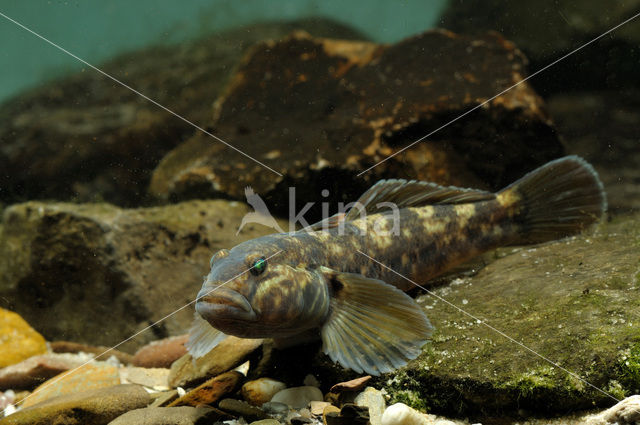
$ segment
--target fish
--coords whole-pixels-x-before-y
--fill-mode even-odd
[[[604,187],[592,166],[578,156],[567,156],[544,164],[498,192],[437,185],[431,182],[396,179],[381,180],[368,189],[349,210],[301,230],[268,235],[246,241],[230,249],[221,249],[210,258],[210,270],[196,299],[195,317],[186,346],[193,358],[203,357],[228,335],[244,338],[271,338],[278,344],[287,345],[313,337],[321,339],[323,352],[334,362],[360,373],[379,375],[398,369],[417,357],[430,339],[433,328],[425,312],[407,292],[415,286],[409,279],[422,285],[481,254],[502,246],[536,244],[576,234],[602,219],[608,207]]]

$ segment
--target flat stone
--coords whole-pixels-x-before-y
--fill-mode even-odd
[[[240,400],[227,398],[220,401],[218,405],[220,409],[233,414],[235,416],[241,417],[248,421],[267,419],[268,415],[264,411],[257,407]]]
[[[346,391],[360,391],[372,377],[368,375],[363,377],[357,378],[349,381],[338,383],[331,387],[330,392],[335,393]]]
[[[235,199],[245,199],[244,188],[250,185],[277,214],[288,215],[289,187],[295,181],[297,205],[317,202],[305,218],[310,221],[320,216],[319,195],[324,188],[331,192],[322,202],[353,201],[374,182],[385,177],[416,179],[468,187],[500,189],[520,177],[522,173],[563,154],[563,150],[542,101],[526,82],[504,93],[427,140],[378,165],[360,178],[356,175],[416,140],[426,135],[520,81],[526,76],[526,59],[512,43],[493,32],[477,36],[461,35],[442,30],[432,30],[390,45],[317,38],[299,32],[279,42],[266,42],[255,46],[233,76],[227,91],[216,103],[213,126],[222,140],[232,140],[235,147],[281,174],[277,174],[199,133],[169,152],[154,171],[150,185],[151,194],[162,199],[187,199],[219,196],[220,192]]]
[[[47,350],[45,339],[36,331],[18,314],[0,307],[0,368],[18,363],[32,356],[45,353]]]
[[[4,209],[0,229],[0,297],[27,320],[38,324],[39,330],[47,340],[66,339],[98,345],[115,345],[194,300],[208,269],[210,256],[219,249],[231,247],[242,241],[269,233],[272,229],[262,226],[247,226],[240,235],[236,235],[238,224],[249,209],[245,204],[219,200],[215,201],[196,201],[161,207],[123,209],[107,204],[74,204],[31,202],[13,205]],[[173,314],[154,327],[154,332],[146,332],[118,347],[123,350],[133,350],[160,336],[183,335],[191,325],[194,310],[191,306]],[[79,299],[101,300],[99,302],[78,302]]]
[[[237,371],[231,371],[217,376],[207,381],[170,403],[169,407],[186,405],[195,407],[199,405],[208,404],[212,404],[219,400],[226,395],[237,391],[240,387],[244,376]]]
[[[354,402],[357,406],[369,408],[368,409],[371,425],[381,425],[381,419],[386,407],[386,403],[385,398],[382,392],[372,387],[368,387],[355,398]]]
[[[178,398],[178,390],[168,390],[170,391],[165,391],[158,393],[152,394],[153,400],[149,407],[166,407],[170,403]]]
[[[88,356],[80,356],[72,354],[62,354],[48,353],[41,355],[32,357],[19,363],[0,369],[0,389],[32,389],[48,379],[53,377],[61,373],[79,366],[92,359]]]
[[[600,388],[619,399],[640,392],[640,333],[637,313],[640,309],[638,247],[640,243],[640,215],[615,218],[582,235],[536,246],[498,249],[494,260],[474,276],[457,279],[433,292],[447,303],[428,295],[419,296],[418,301],[426,310],[435,332],[419,358],[382,381],[393,402],[401,401],[423,411],[457,413],[461,416],[478,411],[515,412],[520,409],[549,414],[611,405],[611,399],[590,385]],[[447,304],[453,304],[581,378],[570,375],[476,320]]]
[[[124,364],[128,364],[132,363],[133,358],[130,354],[105,346],[94,346],[75,342],[65,341],[54,341],[49,343],[49,346],[52,352],[57,353],[86,353],[94,355],[96,360],[107,360],[113,356],[120,362]]]
[[[193,425],[206,423],[211,423],[218,420],[229,419],[229,416],[217,409],[209,407],[197,407],[183,406],[181,407],[150,407],[132,410],[120,416],[109,423],[109,425]]]
[[[128,383],[142,385],[146,387],[157,389],[163,388],[164,389],[168,389],[168,383],[169,369],[163,368],[153,368],[131,367],[121,367],[118,372],[122,383]]]
[[[204,356],[195,360],[188,354],[179,359],[172,365],[168,383],[172,387],[188,387],[201,382],[209,377],[218,375],[224,372],[228,371],[241,364],[256,350],[261,346],[263,340],[257,339],[246,339],[230,336],[226,338],[210,352]]]
[[[185,355],[187,351],[184,345],[188,340],[188,334],[179,336],[166,338],[161,340],[151,342],[137,351],[133,357],[132,361],[135,366],[150,368],[170,368],[173,362]]]
[[[85,364],[78,368],[73,369],[50,379],[36,388],[30,396],[26,398],[22,404],[23,407],[28,407],[55,397],[69,394],[82,393],[96,389],[107,388],[121,384],[117,366],[100,363],[93,363],[91,364]]]
[[[104,425],[128,411],[146,406],[150,401],[149,395],[142,387],[135,385],[119,385],[111,387],[96,389],[83,392],[58,396],[21,410],[3,419],[1,425],[52,425],[65,424]]]
[[[311,401],[310,404],[310,411],[313,415],[317,416],[321,416],[325,409],[326,408],[331,405],[331,403],[323,401]]]
[[[246,382],[242,387],[241,394],[246,401],[253,405],[259,406],[271,400],[276,393],[286,388],[286,384],[285,383],[268,378],[259,378],[259,379]]]
[[[298,409],[307,407],[311,401],[323,401],[323,394],[317,387],[307,386],[302,386],[300,387],[294,387],[281,390],[272,397],[271,402],[277,402],[286,404],[295,409]]]

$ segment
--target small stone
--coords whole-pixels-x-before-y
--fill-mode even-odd
[[[238,338],[230,336],[225,339],[210,352],[204,356],[194,360],[188,353],[172,364],[169,379],[169,387],[190,386],[199,383],[211,376],[215,376],[228,371],[241,364],[247,359],[250,354],[262,345],[262,340],[258,339],[250,339]]]
[[[215,377],[205,382],[169,404],[169,407],[189,405],[195,407],[204,404],[212,404],[219,400],[224,396],[230,393],[234,392],[238,389],[244,376],[238,372],[231,371]]]
[[[133,355],[105,346],[95,346],[67,341],[56,341],[48,343],[52,352],[57,353],[72,353],[70,354],[85,353],[94,355],[96,360],[106,360],[113,356],[122,364],[132,364]]]
[[[331,387],[330,392],[335,393],[339,393],[345,391],[360,391],[371,378],[372,376],[368,375],[363,377],[357,378],[349,381],[338,383]]]
[[[45,353],[47,350],[45,339],[36,331],[21,317],[16,313],[0,308],[0,368],[15,364],[36,355]]]
[[[84,392],[64,395],[49,399],[41,403],[20,410],[2,420],[3,425],[66,424],[106,424],[123,414],[131,410],[147,406],[150,401],[149,394],[141,386],[126,384],[92,390]]]
[[[327,425],[338,417],[340,413],[340,409],[338,407],[331,405],[324,407],[324,409],[322,415],[324,425]]]
[[[384,412],[381,419],[381,425],[430,425],[429,421],[419,412],[402,403],[397,403],[388,407]]]
[[[320,384],[318,380],[314,375],[309,374],[305,376],[303,383],[306,386],[320,387]]]
[[[122,384],[130,383],[142,385],[151,388],[159,388],[168,389],[167,383],[169,374],[169,369],[163,368],[124,367],[119,369],[119,374]]]
[[[250,423],[249,425],[281,425],[281,422],[278,421],[274,419],[262,419],[264,420],[255,421]]]
[[[279,402],[284,403],[295,409],[305,408],[311,401],[323,401],[323,394],[317,387],[307,386],[302,386],[300,387],[294,387],[282,390],[275,394],[271,400],[273,402]]]
[[[326,407],[331,405],[331,403],[322,401],[311,401],[310,404],[310,410],[312,414],[317,416],[321,416],[323,412]]]
[[[198,407],[182,406],[180,407],[150,407],[132,410],[111,421],[108,425],[192,425],[204,423],[211,423],[218,420],[231,418],[220,410],[209,407]]]
[[[287,414],[291,408],[287,404],[283,403],[270,401],[263,404],[261,407],[264,411],[271,414],[278,415]]]
[[[259,379],[247,382],[242,387],[241,394],[246,401],[253,405],[259,406],[271,400],[274,395],[280,391],[286,388],[286,384],[269,378],[259,378]]]
[[[90,359],[85,356],[81,356],[70,354],[60,354],[49,353],[32,357],[19,363],[8,366],[0,370],[0,390],[5,389],[27,389],[31,390],[48,379],[68,370],[72,369],[81,365]]]
[[[78,394],[97,389],[113,387],[120,384],[120,379],[117,367],[101,362],[97,362],[90,364],[85,364],[78,368],[69,371],[50,379],[35,389],[33,393],[25,399],[21,406],[28,407],[57,396],[71,394]]]
[[[268,419],[268,415],[262,410],[243,401],[234,399],[224,399],[218,404],[219,408],[225,411],[241,417],[248,421],[252,421],[264,419]]]
[[[154,396],[156,397],[149,407],[164,407],[174,400],[178,398],[178,390],[170,390],[159,393],[151,394],[152,398]]]
[[[181,335],[167,338],[152,342],[141,348],[136,352],[132,359],[132,363],[136,366],[151,368],[170,368],[173,363],[187,353],[184,343],[188,340],[188,335]]]
[[[371,425],[380,425],[382,416],[386,408],[386,404],[384,396],[382,392],[372,387],[367,387],[364,391],[357,396],[354,401],[357,406],[367,407],[368,409]]]

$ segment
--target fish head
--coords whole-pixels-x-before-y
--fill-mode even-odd
[[[210,271],[197,298],[196,312],[211,325],[226,334],[247,338],[278,338],[294,335],[319,325],[329,312],[329,297],[327,285],[319,274],[298,265],[278,246],[271,244],[261,244],[259,240],[252,240],[239,245],[230,250],[221,250],[212,257]]]

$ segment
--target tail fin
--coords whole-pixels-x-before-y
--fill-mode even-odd
[[[596,172],[591,165],[578,156],[568,156],[550,162],[529,173],[498,193],[498,199],[515,201],[514,207],[518,209],[517,220],[523,227],[522,238],[516,242],[519,244],[542,242],[557,239],[577,233],[594,223],[600,220],[607,208],[606,195],[602,184]]]

